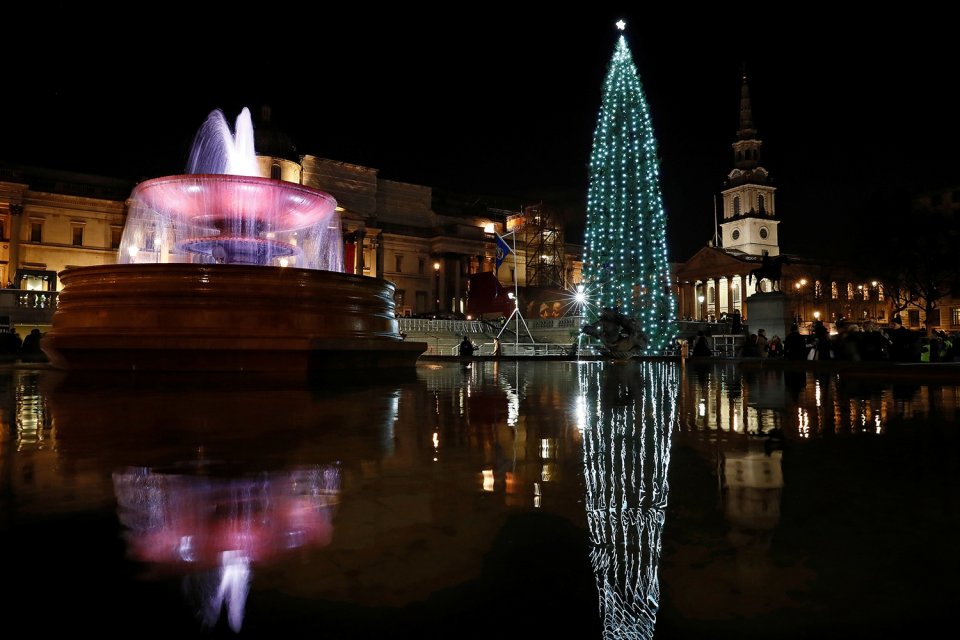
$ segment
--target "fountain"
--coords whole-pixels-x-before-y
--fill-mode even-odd
[[[146,180],[133,189],[116,264],[65,269],[59,275],[63,287],[50,331],[45,334],[42,347],[54,368],[73,370],[321,371],[364,368],[410,368],[428,345],[402,341],[395,313],[393,284],[385,280],[343,273],[341,227],[335,199],[327,193],[294,183],[260,177],[249,110],[243,108],[233,133],[220,110],[212,112],[195,138],[185,174]]]

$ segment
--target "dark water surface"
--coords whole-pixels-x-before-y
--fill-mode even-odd
[[[48,370],[0,370],[0,531],[5,621],[43,637],[60,632],[96,637],[286,637],[303,632],[314,638],[852,638],[931,637],[951,628],[960,594],[957,530],[960,501],[960,386],[929,381],[857,380],[844,374],[739,370],[735,364],[490,362],[472,365],[422,363],[405,379],[309,381],[216,376],[68,375]]]

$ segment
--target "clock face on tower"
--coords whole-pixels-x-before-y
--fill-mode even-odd
[[[735,229],[732,233],[732,239],[737,241],[740,237],[740,233],[739,229]]]
[[[762,239],[766,239],[768,236],[768,231],[766,227],[761,227],[759,231],[759,234]]]

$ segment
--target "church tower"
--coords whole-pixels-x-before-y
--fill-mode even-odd
[[[777,227],[779,223],[775,215],[775,189],[770,183],[768,171],[760,165],[761,142],[754,127],[747,78],[744,70],[742,78],[739,128],[736,141],[732,145],[734,152],[734,168],[727,176],[727,188],[722,192],[723,218],[721,224],[721,246],[725,251],[756,255],[779,256],[779,245]]]

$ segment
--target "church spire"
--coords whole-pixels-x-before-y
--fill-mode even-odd
[[[740,103],[740,127],[737,133],[738,140],[750,140],[755,138],[757,133],[753,125],[751,104],[746,72],[744,64],[742,70],[742,79]]]
[[[751,102],[745,66],[741,70],[741,81],[739,123],[736,140],[733,144],[735,173],[730,176],[731,180],[736,180],[740,182],[758,180],[766,181],[766,173],[760,165],[760,151],[762,144],[758,137],[753,123]],[[759,169],[762,176],[757,175]]]

